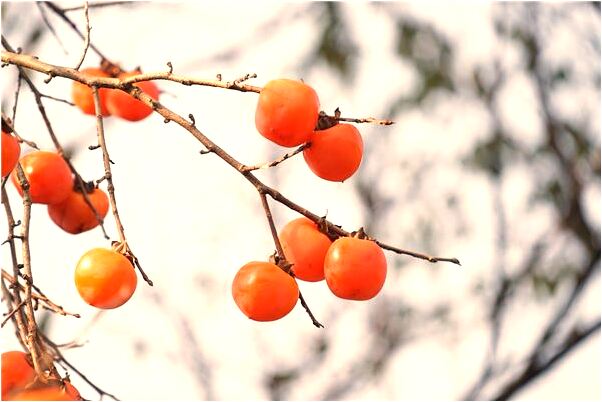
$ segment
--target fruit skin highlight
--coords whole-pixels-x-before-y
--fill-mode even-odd
[[[376,296],[381,290],[386,278],[387,264],[383,251],[374,241],[349,237],[341,237],[334,242],[327,253],[324,264],[325,278],[328,286],[333,293],[340,298],[354,300],[368,300]]]
[[[284,226],[279,235],[280,241],[286,258],[288,262],[293,264],[292,269],[296,278],[306,281],[314,282],[324,280],[324,260],[327,252],[332,242],[326,235],[318,230],[318,226],[312,221],[306,217],[302,217],[291,221]]]
[[[344,181],[353,175],[357,170],[361,163],[363,151],[363,141],[359,132],[353,125],[341,123],[325,130],[314,131],[309,139],[310,146],[303,151],[304,158],[308,166],[312,171],[316,175],[323,179],[331,181]]]
[[[289,313],[295,306],[299,297],[298,285],[294,279],[273,263],[254,261],[246,264],[237,272],[232,284],[232,295],[236,304],[245,315],[254,321],[272,321],[280,319]]]
[[[32,203],[49,204],[61,203],[71,192],[73,185],[73,180],[71,171],[68,165],[60,155],[54,152],[44,151],[34,151],[23,156],[20,160],[21,165],[29,185],[29,192]],[[18,180],[17,171],[13,170],[11,177],[12,181],[20,195],[23,196],[23,192]]]
[[[75,285],[80,295],[85,302],[95,307],[103,309],[112,309],[121,306],[131,298],[137,286],[137,277],[133,265],[125,256],[115,251],[103,248],[95,248],[87,252],[80,258],[75,270]]]
[[[276,144],[286,147],[297,146],[307,142],[317,123],[319,114],[319,99],[313,88],[299,81],[287,79],[276,79],[267,83],[260,92],[255,115],[256,127],[260,134]]]

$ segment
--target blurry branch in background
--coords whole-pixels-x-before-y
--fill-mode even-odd
[[[530,21],[510,29],[513,39],[525,49],[528,73],[534,77],[536,94],[539,101],[546,138],[544,151],[559,165],[562,201],[554,204],[558,211],[557,228],[572,233],[577,241],[582,244],[588,255],[588,260],[581,266],[575,266],[571,289],[557,308],[538,341],[531,351],[526,353],[525,366],[521,369],[522,363],[510,371],[518,373],[510,379],[495,386],[498,390],[493,392],[484,399],[501,400],[508,399],[540,375],[544,373],[587,337],[597,334],[600,328],[600,321],[584,329],[579,323],[570,330],[563,330],[572,320],[570,313],[572,308],[600,266],[600,234],[587,224],[581,204],[584,178],[579,175],[577,165],[584,156],[577,154],[567,154],[567,148],[560,146],[562,135],[566,135],[565,126],[551,110],[550,103],[551,79],[548,72],[549,68],[543,58],[542,50],[543,44],[538,23],[542,12],[540,4],[529,8]],[[522,267],[513,275],[502,274],[497,280],[498,289],[493,298],[490,320],[492,341],[492,349],[496,349],[504,308],[515,296],[517,288],[525,283],[530,283],[541,268],[541,258],[548,251],[549,239],[543,239],[533,245]],[[482,399],[481,391],[496,378],[496,374],[505,371],[493,352],[480,377],[462,399]],[[502,133],[501,124],[490,93],[477,81],[477,87],[489,109],[495,123],[494,133]],[[587,143],[587,135],[581,132],[574,132],[573,136],[578,136],[579,141]],[[499,176],[499,170],[495,169],[491,171],[494,178]],[[498,244],[503,244],[503,238],[498,238]],[[498,145],[506,142],[497,140]],[[563,337],[559,334],[568,331]]]
[[[131,5],[137,3],[134,1],[101,1],[99,2],[93,2],[88,4],[87,1],[84,6],[80,6],[68,7],[60,9],[60,11],[64,13],[67,12],[80,10],[88,8],[100,8],[113,6],[118,5]]]

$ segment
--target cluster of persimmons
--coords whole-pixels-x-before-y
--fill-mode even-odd
[[[232,286],[233,297],[240,310],[251,319],[259,321],[270,321],[282,318],[292,310],[299,298],[299,290],[295,278],[313,282],[325,279],[330,290],[340,298],[355,300],[368,300],[377,295],[385,282],[387,266],[383,251],[374,241],[358,237],[340,237],[333,241],[325,228],[304,217],[293,220],[285,225],[278,236],[287,262],[279,266],[272,262],[253,261],[243,266],[235,276]],[[316,130],[319,116],[319,99],[314,89],[302,82],[288,79],[277,79],[267,83],[260,93],[255,116],[256,127],[263,136],[281,146],[290,147],[307,144],[303,151],[305,162],[317,176],[330,181],[342,181],[352,176],[360,165],[363,151],[362,137],[353,125],[340,123],[323,130]]]
[[[256,321],[270,321],[282,318],[293,309],[299,297],[297,279],[313,282],[325,280],[333,294],[343,299],[366,300],[376,297],[385,282],[387,266],[383,251],[375,242],[360,235],[352,237],[340,237],[329,235],[326,226],[303,217],[291,221],[282,228],[278,237],[284,256],[271,262],[252,261],[246,264],[235,275],[232,285],[232,293],[235,303],[246,316]],[[319,100],[315,90],[301,81],[279,79],[268,82],[260,92],[255,117],[256,127],[260,134],[278,145],[289,147],[304,145],[303,154],[308,167],[320,178],[331,181],[344,181],[355,173],[362,161],[363,145],[361,135],[353,125],[335,122],[325,129],[318,129]],[[28,183],[28,193],[32,204],[46,204],[51,221],[68,233],[77,234],[93,229],[101,223],[109,210],[109,196],[92,182],[80,184],[63,156],[56,152],[37,150],[21,156],[20,141],[14,134],[2,131],[2,178],[9,175],[19,194],[24,195],[23,183]],[[82,299],[90,305],[103,309],[117,308],[129,300],[137,287],[137,277],[131,260],[123,251],[123,246],[116,242],[114,248],[92,248],[81,257],[75,268],[75,285]],[[2,399],[27,400],[79,400],[79,394],[69,382],[40,385],[33,368],[30,355],[12,350],[2,354]],[[126,92],[117,89],[99,88],[100,113],[104,116],[116,116],[131,121],[142,120],[152,113],[152,109]],[[84,114],[96,115],[92,88],[75,81],[72,87],[72,101]],[[93,77],[116,76],[123,79],[139,73],[138,71],[113,74],[102,68],[88,68],[81,71]],[[144,81],[134,84],[154,99],[158,100],[159,90],[153,81]],[[18,162],[22,167],[22,175],[16,168]]]

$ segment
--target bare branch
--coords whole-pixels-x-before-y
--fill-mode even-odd
[[[90,25],[88,7],[88,3],[86,0],[84,3],[84,12],[86,24],[85,36],[84,41],[84,48],[81,56],[77,64],[76,65],[75,70],[79,70],[85,58],[88,49],[90,45],[90,29],[91,31]]]

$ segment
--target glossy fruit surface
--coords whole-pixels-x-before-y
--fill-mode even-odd
[[[78,191],[72,190],[65,200],[57,204],[52,204],[48,206],[48,213],[53,222],[67,232],[72,234],[76,234],[84,232],[94,228],[99,225],[99,223],[93,211],[86,202],[82,193]],[[102,220],[106,216],[109,206],[109,198],[103,190],[96,188],[93,192],[87,194],[92,204]]]
[[[72,401],[83,400],[75,387],[66,381],[64,386],[55,385],[39,388],[17,391],[9,395],[6,400],[21,401]]]
[[[20,351],[10,351],[2,353],[1,359],[1,368],[2,376],[1,380],[2,386],[1,394],[4,401],[9,394],[20,388],[24,387],[33,381],[36,376],[34,368],[32,367],[27,359],[27,355]]]
[[[120,90],[112,90],[107,97],[107,108],[111,114],[130,121],[138,121],[144,119],[152,113],[152,108],[125,92]],[[152,98],[158,101],[160,92],[156,84],[151,81],[144,81],[133,84],[138,87]],[[120,74],[118,78],[123,79],[127,78],[131,76],[141,74],[137,71]]]
[[[12,171],[16,165],[19,159],[20,153],[20,145],[16,137],[3,131],[2,130],[1,149],[1,176],[4,177],[8,175]]]
[[[326,281],[331,291],[337,296],[341,298],[355,300],[369,300],[378,294],[385,282],[387,270],[387,263],[382,249],[373,241],[348,237],[341,237],[334,242],[328,251],[325,260],[324,268]]]
[[[303,151],[304,158],[309,168],[318,176],[326,180],[333,181],[343,181],[352,176],[359,167],[361,163],[363,151],[363,142],[360,133],[353,125],[340,123],[328,129],[313,132],[309,139],[311,145]]]
[[[299,290],[296,281],[288,274],[272,263],[255,261],[245,264],[237,273],[232,284],[232,295],[239,309],[248,317],[257,321],[272,321],[282,318],[292,310],[296,304],[299,296]]]
[[[35,151],[25,155],[19,160],[29,184],[29,194],[33,203],[50,204],[58,203],[62,201],[69,195],[72,190],[73,182],[71,170],[68,165],[62,157],[56,153],[47,151]],[[19,194],[24,195],[20,185],[16,170],[12,171],[11,178]]]
[[[332,242],[326,235],[319,231],[317,225],[308,218],[303,217],[291,221],[284,226],[279,235],[280,241],[285,255],[288,262],[294,264],[292,268],[296,277],[302,280],[309,281],[319,281],[324,279],[324,260],[327,252]]]
[[[95,248],[85,253],[78,262],[75,271],[75,282],[77,290],[84,301],[93,306],[104,309],[111,309],[121,306],[131,298],[137,286],[137,277],[133,266],[125,256],[115,251],[103,248]]]
[[[72,88],[72,100],[79,109],[86,114],[95,115],[95,108],[93,94],[91,87],[77,81],[73,81]],[[99,94],[102,116],[109,116],[110,114],[106,105],[107,95],[113,90],[105,88],[99,88]],[[110,77],[110,75],[98,68],[84,68],[80,72],[93,77]]]
[[[265,85],[260,93],[256,109],[255,120],[257,130],[266,138],[281,146],[290,147],[297,146],[307,142],[317,123],[319,112],[319,99],[313,88],[299,81],[287,79],[277,79],[269,82]]]

